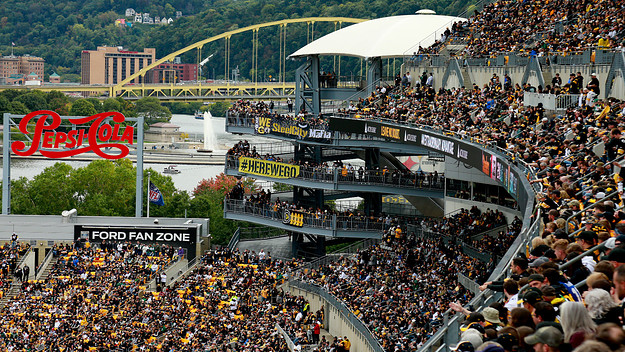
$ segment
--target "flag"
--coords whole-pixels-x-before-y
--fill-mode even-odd
[[[150,181],[149,190],[149,200],[150,202],[160,206],[164,206],[164,202],[162,194],[158,188]]]

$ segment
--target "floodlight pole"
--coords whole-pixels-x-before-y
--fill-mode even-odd
[[[144,117],[138,116],[136,122],[137,139],[136,154],[136,202],[135,217],[139,218],[142,217],[142,200],[143,194],[142,190],[143,182],[143,161],[144,139]],[[149,198],[148,200],[148,217],[149,215]],[[149,190],[149,184],[148,186],[148,192]]]
[[[10,119],[10,113],[3,113],[3,161],[2,206],[2,215],[10,215],[10,179],[10,134],[11,130]]]

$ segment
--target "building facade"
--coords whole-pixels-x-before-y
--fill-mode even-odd
[[[41,80],[44,76],[44,68],[45,60],[42,58],[28,55],[20,56],[15,56],[5,56],[0,59],[0,77],[7,81],[11,80],[14,82],[16,77],[23,77],[22,81],[29,75],[34,75]],[[20,83],[9,83],[12,84],[18,84]]]
[[[122,47],[98,47],[95,51],[83,50],[81,58],[81,68],[82,84],[117,84],[133,74],[150,65],[155,61],[155,48],[145,48],[143,52],[131,51],[124,50]],[[144,83],[141,76],[129,82],[137,84]]]
[[[155,83],[177,83],[183,81],[192,81],[197,79],[198,68],[198,64],[187,64],[177,63],[163,63],[151,69],[146,77],[146,82]],[[150,81],[147,81],[149,77]]]

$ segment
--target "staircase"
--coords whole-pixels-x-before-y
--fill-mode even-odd
[[[15,279],[11,282],[11,286],[10,288],[0,300],[0,309],[3,309],[13,297],[15,297],[20,291],[20,285],[21,287],[19,280]]]
[[[37,275],[37,280],[45,280],[48,276],[50,272],[57,262],[58,261],[58,257],[53,257],[40,274]]]

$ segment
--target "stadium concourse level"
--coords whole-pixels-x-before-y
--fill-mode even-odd
[[[456,23],[446,31],[444,38],[429,48],[420,48],[420,53],[438,53],[446,40],[453,38],[468,44],[462,53],[467,57],[489,57],[496,52],[532,53],[541,56],[551,53],[569,53],[582,51],[590,47],[622,49],[624,47],[625,31],[623,20],[625,2],[621,0],[607,1],[603,0],[577,1],[573,0],[557,1],[515,1],[505,0],[487,4],[481,12],[477,12],[465,23]],[[521,26],[515,19],[522,15],[523,21]]]
[[[171,247],[129,243],[94,245],[77,242],[73,245],[56,245],[54,251],[57,261],[47,279],[23,281],[19,296],[12,299],[0,313],[0,325],[2,329],[1,350],[92,351],[287,351],[286,342],[277,331],[276,324],[280,325],[297,345],[316,344],[319,351],[336,351],[348,341],[319,339],[319,326],[324,318],[324,311],[311,312],[307,301],[300,297],[292,296],[277,287],[302,264],[297,260],[289,261],[272,260],[263,250],[259,253],[219,250],[206,252],[193,272],[169,287],[162,287],[155,292],[146,291],[146,284],[157,275],[159,270],[178,258]]]
[[[22,278],[21,272],[19,272],[19,277],[16,269],[19,261],[28,251],[30,248],[30,244],[23,242],[14,241],[10,242],[6,242],[0,246],[0,298],[4,297],[6,293],[10,288],[15,279],[21,282]],[[34,269],[33,267],[28,269]]]
[[[250,148],[248,141],[240,141],[229,149],[226,155],[227,168],[238,169],[238,158],[243,157],[299,165],[300,169],[298,178],[321,181],[333,182],[335,171],[338,175],[338,182],[345,182],[396,186],[414,188],[443,189],[445,184],[444,174],[439,174],[436,170],[432,173],[420,171],[415,173],[408,170],[389,169],[385,167],[372,170],[366,169],[362,166],[354,166],[348,163],[346,164],[341,161],[334,161],[331,166],[326,162],[320,164],[312,161],[300,160],[299,162],[292,159],[286,160],[272,154],[261,155],[256,151],[256,147]]]

